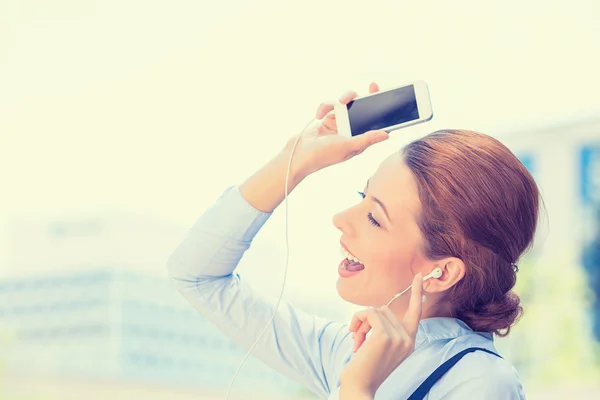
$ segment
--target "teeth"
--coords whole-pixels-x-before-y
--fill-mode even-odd
[[[349,260],[356,262],[358,262],[362,264],[362,262],[344,249],[345,248],[341,248],[341,254],[347,258]]]

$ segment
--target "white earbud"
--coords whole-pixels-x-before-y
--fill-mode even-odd
[[[430,274],[426,275],[423,279],[423,281],[425,281],[432,278],[437,279],[439,279],[442,275],[442,269],[438,267],[439,268],[435,268]]]
[[[423,282],[430,279],[439,279],[442,275],[443,273],[441,268],[437,267],[429,274],[424,277],[423,278]],[[395,295],[387,304],[388,308],[393,301],[408,291],[412,286],[412,283],[411,285],[401,292]],[[423,303],[425,300],[425,296],[423,296]]]

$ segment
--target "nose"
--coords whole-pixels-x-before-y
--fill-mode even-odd
[[[350,235],[353,233],[352,225],[349,217],[349,213],[350,209],[349,209],[336,213],[333,217],[333,225],[339,230],[343,233]]]

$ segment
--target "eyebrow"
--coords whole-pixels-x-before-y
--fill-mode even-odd
[[[382,209],[387,219],[391,222],[389,215],[385,206],[378,198],[371,196],[372,200],[379,205]],[[366,185],[367,190],[368,188],[370,179],[368,179]]]

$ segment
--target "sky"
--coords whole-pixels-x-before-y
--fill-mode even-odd
[[[12,218],[42,219],[119,212],[141,214],[187,226],[227,187],[241,181],[270,158],[311,119],[318,104],[351,89],[364,93],[372,80],[387,88],[421,78],[428,82],[435,116],[431,122],[394,133],[392,139],[348,163],[324,171],[302,183],[290,201],[290,228],[292,236],[290,290],[302,293],[309,284],[328,294],[336,275],[338,234],[330,223],[332,214],[355,201],[355,194],[384,157],[421,134],[447,127],[479,130],[499,137],[531,128],[592,117],[600,110],[600,23],[600,3],[594,0],[485,2],[481,1],[316,1],[290,2],[267,0],[214,2],[185,0],[174,2],[131,0],[80,1],[76,0],[34,1],[0,2],[0,161],[2,200],[0,219],[5,227]],[[257,249],[282,246],[283,220],[280,209],[262,233]],[[257,281],[278,281],[284,265],[247,266]],[[5,257],[10,234],[5,228],[0,239],[0,264]]]

